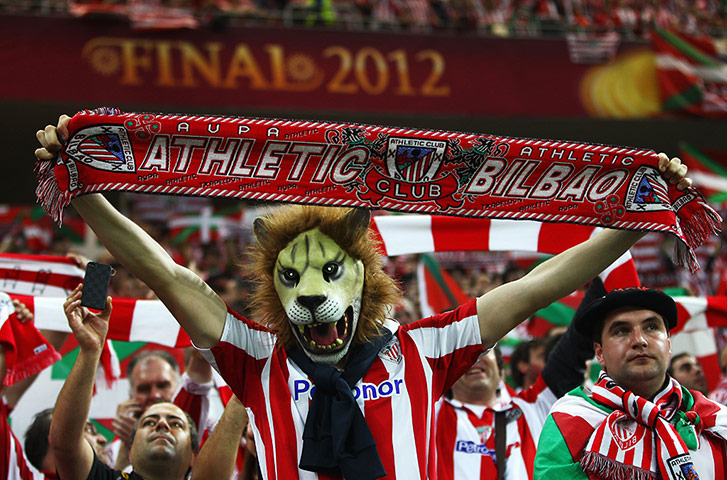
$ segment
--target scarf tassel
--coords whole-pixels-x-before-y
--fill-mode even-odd
[[[36,189],[36,195],[39,202],[55,223],[61,225],[62,221],[63,211],[70,202],[70,195],[61,191],[58,184],[55,174],[55,161],[40,161],[36,163],[35,169],[35,173],[38,180],[38,185]]]
[[[672,259],[678,264],[686,266],[692,273],[699,269],[699,265],[694,250],[704,242],[709,236],[719,234],[722,220],[719,214],[703,200],[702,194],[698,194],[697,205],[702,208],[692,208],[687,221],[682,223],[681,227],[687,243],[679,241],[675,242],[675,251]]]
[[[616,480],[656,480],[656,474],[647,470],[631,465],[626,465],[615,461],[605,456],[593,451],[586,451],[581,458],[580,463],[584,471],[596,475],[600,478],[606,478]]]
[[[12,385],[36,374],[49,367],[61,359],[61,355],[53,348],[49,348],[42,353],[26,361],[22,361],[12,367],[8,367],[5,379],[3,385],[8,386]]]

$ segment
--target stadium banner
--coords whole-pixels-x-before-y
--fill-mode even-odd
[[[229,28],[218,32],[209,29],[135,32],[125,24],[67,18],[0,16],[0,59],[7,74],[0,77],[0,100],[74,102],[89,107],[112,104],[117,105],[181,106],[244,112],[264,110],[354,112],[499,116],[646,116],[658,113],[660,106],[655,76],[632,76],[633,68],[654,68],[648,44],[620,43],[613,64],[595,65],[574,62],[566,38],[510,39],[440,34],[430,35],[280,28]],[[623,91],[653,92],[653,101],[625,102],[618,99]],[[641,52],[634,61],[631,51],[635,48]],[[654,85],[646,86],[639,83],[650,79]]]

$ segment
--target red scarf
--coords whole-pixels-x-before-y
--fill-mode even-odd
[[[705,429],[727,441],[727,429],[722,425],[717,425],[717,411],[707,404],[696,402],[690,410],[684,411],[682,389],[678,382],[670,378],[665,387],[650,401],[620,387],[603,371],[592,391],[591,399],[613,410],[591,435],[580,461],[584,471],[595,475],[599,478],[654,480],[658,478],[672,480],[687,478],[696,480],[700,478],[694,467],[687,443],[696,450],[698,434]],[[671,421],[681,410],[683,418]]]
[[[707,236],[719,231],[720,219],[694,188],[681,192],[666,184],[657,170],[657,154],[651,150],[460,133],[306,121],[157,114],[123,113],[113,108],[79,112],[69,121],[70,137],[58,161],[38,162],[38,198],[52,217],[60,222],[63,210],[74,196],[100,191],[130,191],[161,194],[219,197],[338,206],[351,206],[423,213],[440,213],[452,216],[526,219],[674,233],[679,239],[678,262],[697,268],[693,251]]]
[[[60,355],[37,330],[32,321],[20,322],[15,314],[15,310],[11,300],[6,294],[0,292],[0,343],[4,348],[6,368],[6,374],[2,384],[8,386],[14,384],[41,371],[60,359]]]

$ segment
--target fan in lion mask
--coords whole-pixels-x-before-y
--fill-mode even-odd
[[[258,323],[236,315],[196,274],[177,264],[142,229],[116,211],[99,193],[73,199],[73,205],[116,259],[151,288],[174,315],[199,350],[221,374],[248,410],[263,478],[436,479],[433,426],[434,404],[446,390],[506,333],[537,310],[579,288],[623,254],[643,234],[629,231],[606,231],[538,266],[523,278],[504,285],[452,311],[403,326],[385,318],[387,309],[401,298],[395,282],[384,272],[369,230],[370,215],[367,211],[290,205],[254,221],[257,243],[247,267],[258,281],[254,302]],[[68,117],[61,117],[58,127],[50,126],[38,132],[37,159],[48,161],[62,148],[58,137],[66,134]],[[664,178],[682,189],[690,185],[680,161],[661,154],[659,164]]]

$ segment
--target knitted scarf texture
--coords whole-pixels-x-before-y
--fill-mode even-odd
[[[672,233],[678,237],[676,261],[693,269],[698,267],[693,251],[709,235],[718,231],[721,219],[694,188],[681,192],[660,178],[657,154],[650,150],[569,142],[500,137],[489,135],[309,121],[139,113],[124,113],[110,107],[76,113],[69,123],[70,136],[57,161],[38,162],[38,198],[54,220],[61,222],[63,210],[73,197],[94,192],[127,191],[158,194],[237,198],[253,200],[367,208],[466,217],[524,219]]]
[[[591,399],[613,410],[595,430],[589,439],[580,462],[584,471],[595,475],[599,478],[648,480],[665,479],[673,480],[685,478],[696,480],[700,478],[693,464],[688,448],[696,449],[698,445],[698,436],[704,429],[727,440],[725,427],[715,425],[716,412],[697,403],[690,409],[684,409],[681,385],[670,377],[664,388],[650,401],[620,387],[603,371],[592,391]]]
[[[60,359],[60,355],[40,333],[31,321],[21,322],[15,314],[15,309],[9,296],[4,293],[0,293],[0,340],[5,352],[5,358],[6,374],[3,380],[3,385],[10,386],[41,371]]]

